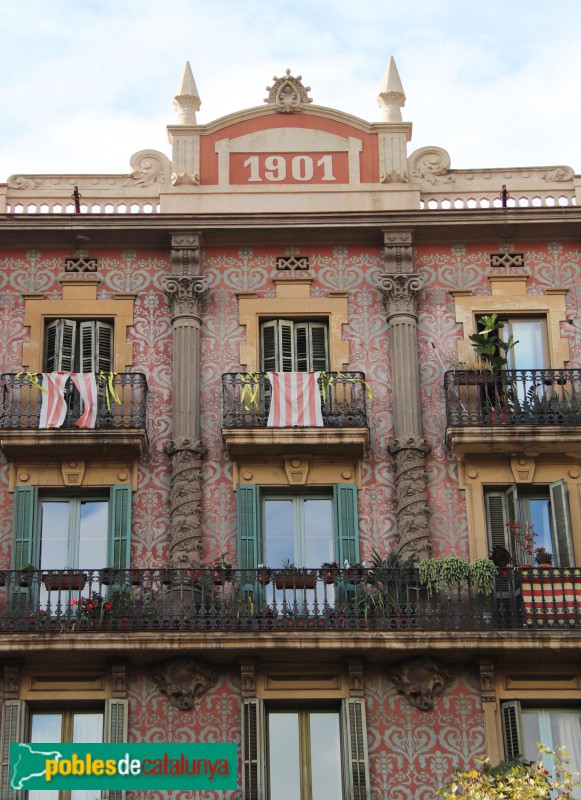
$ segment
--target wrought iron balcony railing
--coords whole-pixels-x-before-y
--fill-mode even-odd
[[[223,406],[223,428],[241,428],[266,427],[269,414],[271,395],[270,382],[264,373],[227,373],[222,376]],[[367,427],[366,400],[367,389],[364,372],[329,372],[320,374],[319,383],[323,422],[325,427]]]
[[[95,429],[123,429],[144,428],[146,420],[147,385],[145,375],[141,373],[114,373],[110,381],[108,375],[97,382],[97,411],[95,423]],[[3,373],[1,380],[0,429],[11,430],[29,430],[38,429],[42,402],[42,393],[38,383],[30,379],[26,373]],[[65,386],[65,397],[67,405],[66,417],[60,429],[75,429],[75,424],[83,412],[82,402],[78,391],[69,377]]]
[[[341,631],[397,630],[432,631],[524,631],[581,629],[581,569],[508,569],[498,576],[493,592],[485,597],[469,582],[453,589],[449,595],[441,590],[430,595],[420,582],[417,570],[316,569],[290,570],[237,570],[229,569],[155,569],[52,571],[0,571],[0,635],[19,632],[148,631],[164,630],[217,631],[229,630],[248,631],[326,630]]]
[[[507,426],[530,425],[581,425],[581,369],[544,369],[540,370],[457,370],[446,372],[445,379],[447,426],[485,426],[492,425]]]

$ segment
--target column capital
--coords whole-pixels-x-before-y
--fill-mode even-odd
[[[186,317],[199,318],[199,302],[208,289],[208,280],[205,276],[195,275],[174,275],[162,277],[162,284],[164,291],[169,298],[172,321],[179,317]]]
[[[416,317],[416,298],[423,286],[422,280],[418,274],[402,274],[384,273],[379,276],[378,283],[379,288],[382,293],[389,320],[392,316],[403,315],[411,315]]]
[[[383,242],[385,270],[389,273],[413,273],[413,231],[408,229],[383,230]]]
[[[183,234],[176,234],[171,236],[171,254],[173,271],[174,275],[194,275],[199,271],[202,240],[202,234],[198,232]]]

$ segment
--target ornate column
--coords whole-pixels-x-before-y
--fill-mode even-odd
[[[384,247],[386,272],[379,277],[379,287],[384,296],[390,335],[391,367],[394,437],[387,446],[395,461],[399,553],[404,558],[412,557],[417,561],[430,556],[426,480],[426,457],[429,447],[422,435],[417,339],[417,322],[416,299],[422,287],[421,278],[412,272],[412,231],[390,231],[384,233]]]
[[[200,379],[200,329],[199,302],[207,290],[207,279],[199,274],[200,234],[172,236],[172,255],[173,275],[163,279],[164,289],[169,299],[173,331],[173,372],[172,439],[166,449],[171,462],[170,511],[170,565],[176,567],[199,566],[202,560],[201,503],[202,459],[206,449],[200,440],[200,406],[199,401]]]

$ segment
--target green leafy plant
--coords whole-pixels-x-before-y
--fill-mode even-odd
[[[502,338],[501,332],[504,327],[504,323],[500,322],[497,314],[483,315],[477,320],[478,330],[475,334],[470,335],[469,338],[473,345],[475,352],[480,358],[484,360],[494,369],[500,369],[508,363],[507,354],[517,343],[511,335],[507,341]]]
[[[430,596],[439,590],[441,581],[440,572],[440,561],[434,557],[422,560],[419,564],[419,577],[420,583],[426,587],[428,596]]]
[[[470,566],[465,560],[455,556],[445,557],[441,562],[440,571],[442,585],[448,596],[451,597],[452,589],[455,586],[460,586],[466,582],[470,577]]]
[[[485,557],[481,557],[474,560],[469,566],[469,578],[474,581],[480,593],[486,596],[490,595],[495,585],[496,578],[498,573],[498,569],[495,563],[490,559]]]

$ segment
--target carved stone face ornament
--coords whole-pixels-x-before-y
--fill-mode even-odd
[[[406,697],[411,705],[423,711],[433,710],[435,700],[441,696],[450,682],[450,671],[439,662],[429,658],[414,658],[394,665],[389,669],[387,675],[394,683],[399,693]]]
[[[159,689],[166,694],[171,705],[181,710],[190,710],[198,699],[202,697],[216,682],[216,677],[214,672],[202,662],[187,658],[173,660],[159,666],[152,671],[153,678]]]

